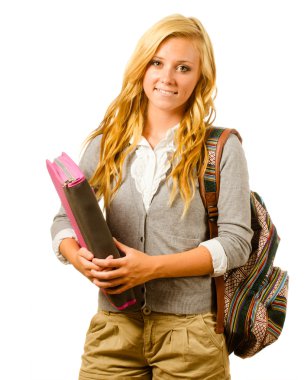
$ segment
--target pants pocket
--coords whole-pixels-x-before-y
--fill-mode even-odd
[[[215,331],[216,322],[216,318],[214,314],[208,313],[207,314],[203,314],[199,315],[199,317],[203,326],[204,330],[204,331],[213,345],[220,350],[222,350],[225,345],[225,339],[224,334],[217,334]]]
[[[98,311],[92,318],[90,322],[87,334],[94,333],[104,328],[107,322],[103,311]]]

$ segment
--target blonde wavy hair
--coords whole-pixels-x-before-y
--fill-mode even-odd
[[[109,205],[120,186],[123,174],[123,164],[128,154],[134,150],[142,134],[146,116],[147,98],[143,90],[143,79],[148,66],[160,45],[167,39],[179,37],[189,39],[194,43],[200,54],[201,66],[200,78],[192,94],[186,104],[185,111],[179,126],[175,134],[176,151],[171,159],[172,169],[167,179],[172,178],[172,188],[170,193],[169,206],[171,206],[179,190],[180,195],[184,202],[183,217],[188,209],[195,192],[195,176],[199,175],[201,168],[207,163],[207,151],[205,145],[205,137],[207,129],[213,122],[215,118],[214,100],[216,93],[216,70],[212,45],[209,37],[200,21],[193,17],[188,18],[181,15],[175,14],[162,19],[154,25],[141,37],[131,58],[126,68],[120,93],[110,105],[107,110],[104,118],[97,129],[87,139],[88,143],[98,135],[102,135],[99,163],[90,181],[96,192],[98,198],[104,197],[105,208]],[[133,144],[128,144],[132,137]]]

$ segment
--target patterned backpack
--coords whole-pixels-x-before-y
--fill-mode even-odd
[[[215,278],[217,302],[217,318],[216,333],[225,333],[229,353],[233,353],[242,358],[251,357],[265,347],[277,340],[283,327],[286,313],[288,285],[288,274],[279,268],[272,265],[279,242],[279,237],[263,202],[260,196],[252,191],[250,197],[251,203],[251,226],[254,232],[252,243],[252,251],[246,264],[241,267],[230,270],[222,276]],[[224,144],[231,133],[236,134],[242,142],[239,134],[236,130],[213,127],[209,130],[206,142],[209,156],[209,163],[199,178],[201,195],[208,214],[210,233],[211,239],[219,234],[217,226],[220,162]]]

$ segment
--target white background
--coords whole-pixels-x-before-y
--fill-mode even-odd
[[[45,158],[52,159],[64,151],[78,161],[83,140],[100,122],[107,106],[119,92],[124,68],[139,38],[147,28],[164,16],[175,13],[198,17],[204,24],[214,44],[218,75],[217,125],[236,128],[240,131],[249,166],[251,187],[263,196],[281,237],[276,263],[290,272],[290,283],[288,312],[284,330],[279,340],[253,358],[244,360],[231,356],[232,379],[299,380],[305,378],[306,326],[306,239],[305,222],[307,210],[304,185],[306,144],[304,137],[306,126],[306,19],[302,1],[263,0],[253,1],[176,1],[172,0],[138,1],[59,0],[0,1],[1,68],[0,73],[1,141],[1,248],[0,377],[5,380],[77,380],[85,333],[90,319],[96,309],[97,289],[71,267],[60,264],[52,253],[49,230],[52,219],[60,204],[45,168]]]

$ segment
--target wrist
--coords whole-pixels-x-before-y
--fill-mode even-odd
[[[172,272],[172,263],[174,259],[175,254],[167,254],[169,255],[164,255],[150,256],[151,260],[151,279],[157,279],[162,278],[175,277],[174,276]]]
[[[149,276],[148,281],[160,278],[164,277],[163,276],[163,269],[162,271],[163,265],[161,261],[161,258],[163,258],[163,255],[158,255],[156,256],[149,256],[149,269],[148,274],[149,272],[148,278]]]

